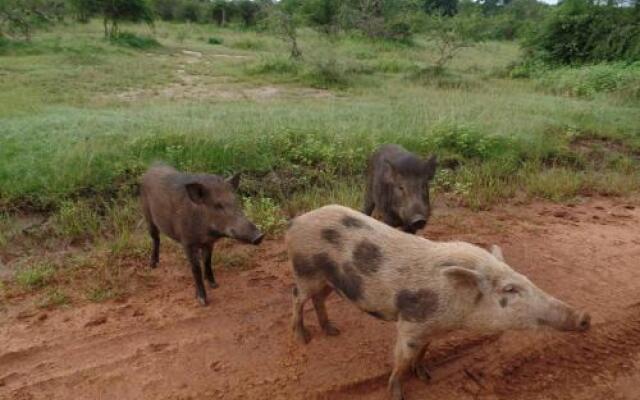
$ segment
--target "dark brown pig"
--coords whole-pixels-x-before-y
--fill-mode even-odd
[[[367,182],[363,212],[370,217],[375,209],[385,223],[393,227],[401,227],[405,232],[414,233],[425,226],[430,215],[429,183],[434,177],[437,163],[435,155],[425,161],[397,145],[387,144],[381,147],[372,155],[369,161],[367,173]]]
[[[212,253],[214,244],[219,238],[227,237],[257,245],[262,241],[263,235],[254,224],[246,218],[234,193],[239,184],[239,175],[235,175],[227,180],[215,175],[205,174],[186,174],[164,165],[152,166],[141,178],[141,201],[143,211],[153,243],[150,266],[155,269],[159,261],[160,232],[181,243],[191,266],[196,288],[196,297],[202,305],[207,305],[207,299],[199,259],[201,254],[205,276],[211,288],[217,287],[212,268]]]
[[[410,369],[422,380],[427,380],[429,375],[422,362],[428,343],[437,335],[460,329],[491,332],[512,329],[540,329],[548,327],[559,330],[584,331],[591,325],[588,313],[578,311],[541,290],[528,279],[506,264],[498,247],[494,247],[491,252],[465,242],[433,242],[418,236],[407,234],[346,207],[331,205],[309,212],[294,219],[286,234],[286,241],[295,281],[293,292],[293,332],[301,342],[308,343],[310,336],[303,323],[303,305],[311,298],[321,328],[327,335],[336,335],[340,332],[329,320],[325,306],[326,297],[334,290],[365,312],[381,320],[396,321],[397,333],[394,368],[389,380],[389,389],[394,400],[403,399],[402,378]]]

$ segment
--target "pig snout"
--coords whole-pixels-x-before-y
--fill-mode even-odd
[[[583,332],[588,330],[591,325],[591,317],[589,313],[585,312],[579,312],[567,307],[563,308],[562,312],[555,318],[547,319],[539,319],[539,323],[542,325],[546,325],[561,331],[574,331]]]
[[[264,235],[253,223],[249,222],[239,229],[232,228],[230,236],[234,238],[253,245],[258,245],[263,241]]]
[[[582,312],[578,314],[578,317],[575,323],[575,329],[571,329],[573,330],[580,331],[586,331],[590,328],[591,324],[591,315],[585,312]]]
[[[416,215],[411,218],[409,222],[408,229],[411,233],[415,233],[416,231],[421,229],[425,227],[427,222],[425,216],[421,215]]]
[[[264,237],[264,234],[260,232],[257,232],[257,235],[251,240],[251,244],[255,245],[259,245],[262,241]]]

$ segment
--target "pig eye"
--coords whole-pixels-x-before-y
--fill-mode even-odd
[[[214,208],[217,210],[222,210],[224,207],[222,203],[217,202],[213,204]]]
[[[518,291],[517,287],[511,284],[509,284],[505,286],[504,287],[502,290],[504,293],[508,293],[513,294],[518,293]]]

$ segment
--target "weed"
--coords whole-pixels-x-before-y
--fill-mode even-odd
[[[102,223],[101,218],[97,211],[95,206],[93,206],[87,201],[82,200],[74,202],[69,200],[63,202],[53,217],[53,223],[54,229],[57,235],[63,237],[73,240],[93,238],[100,230]]]
[[[263,233],[271,235],[282,231],[286,225],[286,221],[280,208],[272,198],[260,196],[258,197],[246,197],[243,199],[244,209],[247,217],[257,225]]]
[[[223,39],[218,37],[213,37],[213,36],[208,38],[207,43],[208,43],[212,45],[219,45],[223,44]]]
[[[54,265],[47,263],[40,264],[36,264],[21,268],[17,270],[14,277],[17,284],[25,290],[35,290],[44,287],[52,280],[55,273],[55,269]]]
[[[64,291],[59,288],[52,288],[47,290],[45,294],[39,299],[38,303],[38,307],[43,308],[51,308],[63,306],[67,305],[71,303],[71,299]]]

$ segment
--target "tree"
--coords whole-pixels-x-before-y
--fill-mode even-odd
[[[424,0],[423,7],[426,12],[430,14],[441,14],[447,16],[451,16],[455,15],[458,11],[458,0]]]
[[[55,20],[60,19],[63,14],[61,9],[62,3],[57,1],[35,0],[2,0],[0,3],[0,36],[11,36],[15,35],[22,36],[26,41],[30,41],[34,28],[43,25],[54,22]]]
[[[255,1],[249,0],[238,0],[236,6],[240,17],[244,26],[247,27],[255,25],[257,18],[259,12],[261,7],[259,3]]]
[[[100,11],[103,17],[104,31],[105,37],[115,39],[119,33],[119,23],[124,21],[135,22],[144,22],[152,25],[154,19],[152,10],[146,0],[98,0]]]
[[[75,15],[75,18],[78,22],[87,23],[91,17],[95,15],[99,12],[100,6],[98,0],[69,0],[71,8]]]
[[[472,33],[469,31],[470,27],[464,25],[466,21],[455,18],[448,18],[441,16],[435,16],[430,19],[426,30],[428,36],[435,46],[437,51],[437,58],[434,63],[435,70],[439,72],[443,70],[446,64],[452,59],[464,48],[474,46],[471,39]]]
[[[289,43],[290,47],[290,57],[293,59],[298,59],[302,57],[302,53],[298,47],[297,38],[297,30],[298,22],[294,14],[288,11],[285,7],[271,6],[269,9],[269,23],[274,31],[278,33],[283,39]]]

